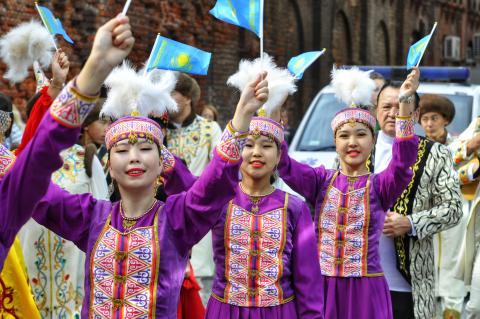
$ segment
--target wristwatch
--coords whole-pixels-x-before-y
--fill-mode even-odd
[[[399,96],[399,102],[402,103],[412,104],[414,100],[414,94],[412,94],[408,96],[402,95]]]

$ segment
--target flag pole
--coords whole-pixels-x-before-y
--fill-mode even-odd
[[[58,48],[55,41],[55,36],[52,34],[51,34],[46,21],[45,20],[42,14],[38,5],[38,2],[35,2],[35,6],[37,10],[44,25],[47,29],[51,35],[53,39],[54,46],[56,51],[58,51]]]
[[[131,3],[131,0],[127,0],[127,1],[124,6],[122,13],[123,16],[126,16],[128,10]]]
[[[148,72],[148,69],[151,62],[152,62],[154,49],[156,48],[158,42],[161,35],[158,33],[155,41],[151,52],[149,58],[148,58],[146,66],[144,70],[144,76],[147,76]]]
[[[437,26],[437,22],[435,22],[433,27],[430,33],[430,37],[425,48],[422,53],[419,60],[418,61],[416,67],[418,68],[421,61],[426,50],[426,47],[428,47],[429,43],[430,42],[434,32]]]

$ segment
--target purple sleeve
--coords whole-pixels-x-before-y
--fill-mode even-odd
[[[176,235],[177,245],[178,249],[186,251],[203,238],[206,234],[220,218],[223,209],[227,203],[235,196],[235,189],[238,182],[238,173],[241,160],[241,150],[246,134],[238,135],[234,135],[227,126],[227,128],[222,136],[222,141],[217,145],[212,160],[207,166],[202,174],[188,191],[168,197],[166,204],[166,208],[170,225]]]
[[[320,189],[325,180],[326,174],[327,172],[324,166],[321,166],[314,168],[308,165],[297,162],[288,155],[288,148],[286,142],[283,142],[281,149],[281,158],[278,167],[278,171],[280,176],[286,184],[312,204],[314,205]]]
[[[312,319],[319,319],[323,318],[323,290],[321,285],[319,284],[321,275],[318,255],[316,243],[317,243],[314,229],[314,225],[310,215],[310,210],[306,204],[302,202],[301,212],[294,231],[293,238],[293,249],[292,253],[293,267],[293,284],[295,289],[297,314],[299,318]]]
[[[164,180],[164,189],[167,196],[169,196],[183,192],[189,190],[198,178],[192,174],[182,160],[175,156],[171,154],[174,159],[174,164],[172,168],[168,170],[164,170],[163,174]],[[168,152],[165,147],[165,151],[161,153]]]
[[[33,217],[35,221],[49,229],[60,236],[75,243],[81,250],[85,252],[87,248],[90,224],[93,218],[92,213],[98,202],[91,194],[71,194],[52,182],[49,186],[46,194],[35,207]]]
[[[392,158],[387,168],[382,172],[375,176],[376,189],[384,210],[387,211],[402,193],[411,180],[413,175],[411,167],[415,163],[418,153],[418,146],[419,140],[417,136],[413,136],[412,138],[400,140],[401,139],[395,139],[392,149]]]
[[[77,141],[80,130],[81,122],[87,114],[89,110],[95,106],[94,100],[90,101],[80,100],[78,92],[73,89],[70,83],[57,98],[51,108],[50,112],[45,115],[31,141],[17,159],[15,164],[10,171],[4,178],[0,186],[0,207],[2,207],[0,233],[2,244],[2,249],[7,249],[11,245],[16,234],[32,215],[35,207],[50,188],[51,174],[59,168],[63,162],[59,154],[61,150],[68,148]],[[4,254],[0,256],[2,263]]]

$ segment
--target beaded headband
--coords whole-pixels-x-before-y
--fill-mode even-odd
[[[113,145],[122,140],[128,139],[130,144],[135,144],[139,138],[144,138],[151,142],[161,146],[163,139],[163,134],[159,125],[154,121],[148,118],[140,116],[126,116],[112,123],[107,129],[105,137],[105,142],[107,150],[111,149]]]
[[[263,117],[254,117],[251,121],[249,129],[249,134],[255,136],[265,136],[270,138],[280,145],[284,140],[284,132],[283,128],[280,124],[269,118]]]
[[[0,133],[4,133],[9,129],[11,122],[11,112],[8,112],[0,110]]]
[[[343,125],[347,123],[361,123],[366,125],[372,129],[372,131],[375,130],[376,125],[376,121],[375,117],[371,115],[369,111],[359,108],[355,107],[349,107],[337,112],[331,123],[331,126],[334,133]]]

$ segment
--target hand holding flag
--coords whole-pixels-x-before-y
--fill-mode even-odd
[[[211,57],[211,53],[193,47],[158,35],[147,63],[146,72],[156,68],[175,71],[199,75],[207,75]]]
[[[407,61],[407,70],[411,69],[414,67],[418,67],[435,30],[437,25],[436,21],[431,32],[426,36],[418,41],[410,47],[408,54]]]
[[[287,67],[289,71],[293,74],[296,80],[302,79],[304,73],[307,68],[312,64],[321,56],[326,52],[326,48],[321,51],[306,52],[290,59]]]
[[[67,33],[64,29],[60,20],[60,19],[56,18],[52,12],[47,8],[43,6],[39,6],[36,2],[35,5],[43,22],[45,26],[52,35],[61,35],[65,40],[71,44],[74,44],[73,40],[69,37]]]

